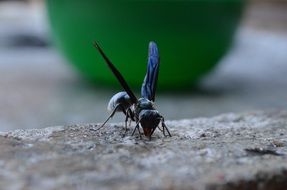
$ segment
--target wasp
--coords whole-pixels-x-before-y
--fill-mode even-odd
[[[111,113],[104,123],[100,126],[97,130],[105,126],[106,122],[117,112],[122,112],[125,116],[125,135],[127,131],[127,121],[134,121],[136,125],[132,133],[133,136],[136,130],[137,130],[141,138],[140,125],[143,130],[144,135],[150,138],[153,134],[156,129],[157,128],[163,132],[164,136],[167,136],[166,133],[171,137],[171,135],[165,123],[164,118],[156,109],[155,104],[155,96],[159,71],[160,60],[158,48],[155,42],[151,41],[149,44],[148,55],[148,59],[147,70],[141,89],[141,95],[142,97],[138,99],[132,91],[124,78],[115,66],[111,62],[97,42],[94,42],[94,46],[98,51],[105,61],[105,62],[117,79],[125,91],[119,92],[113,96],[110,100],[108,104],[108,109]],[[162,128],[158,127],[161,123]]]

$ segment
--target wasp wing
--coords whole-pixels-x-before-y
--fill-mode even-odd
[[[103,51],[102,49],[97,42],[94,42],[94,46],[99,52],[104,59],[108,66],[116,77],[120,83],[121,85],[130,97],[132,102],[133,103],[137,103],[137,99],[136,97],[130,88],[125,80],[121,74],[117,69],[112,63]]]
[[[141,92],[142,97],[146,98],[149,100],[154,101],[155,99],[155,94],[157,86],[158,75],[159,71],[160,59],[158,50],[157,46],[155,42],[150,42],[149,45],[149,52],[148,59],[147,72],[142,85]]]

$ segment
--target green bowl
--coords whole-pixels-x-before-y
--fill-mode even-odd
[[[122,0],[46,0],[47,8],[53,36],[57,45],[76,68],[87,78],[97,83],[114,86],[119,84],[98,53],[93,47],[93,41],[97,40],[108,56],[124,76],[129,84],[134,87],[139,87],[143,80],[146,70],[148,47],[149,40],[155,41],[158,45],[161,58],[161,64],[158,84],[161,89],[185,88],[193,85],[203,75],[212,69],[230,46],[244,6],[244,0]]]

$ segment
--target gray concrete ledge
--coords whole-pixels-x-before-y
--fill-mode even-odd
[[[81,189],[85,190],[104,189],[285,189],[287,184],[287,133],[287,111],[275,111],[263,112],[259,111],[239,114],[225,114],[211,118],[202,118],[174,121],[167,121],[172,137],[164,137],[158,129],[151,141],[147,139],[139,139],[137,135],[122,137],[123,131],[123,124],[111,124],[97,132],[93,131],[99,125],[95,124],[87,124],[53,127],[41,129],[17,130],[0,134],[0,187],[9,190],[32,190]]]

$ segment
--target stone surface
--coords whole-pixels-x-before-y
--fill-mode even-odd
[[[0,187],[7,190],[37,190],[46,190],[67,189],[71,190],[118,189],[283,189],[287,186],[287,111],[275,111],[263,112],[259,111],[239,114],[226,114],[211,118],[199,118],[190,120],[166,121],[173,137],[163,137],[162,131],[157,130],[152,139],[139,139],[138,135],[130,136],[132,127],[126,137],[121,137],[124,131],[121,123],[108,125],[100,131],[93,131],[99,126],[95,124],[87,124],[53,127],[41,129],[18,130],[0,133]]]

